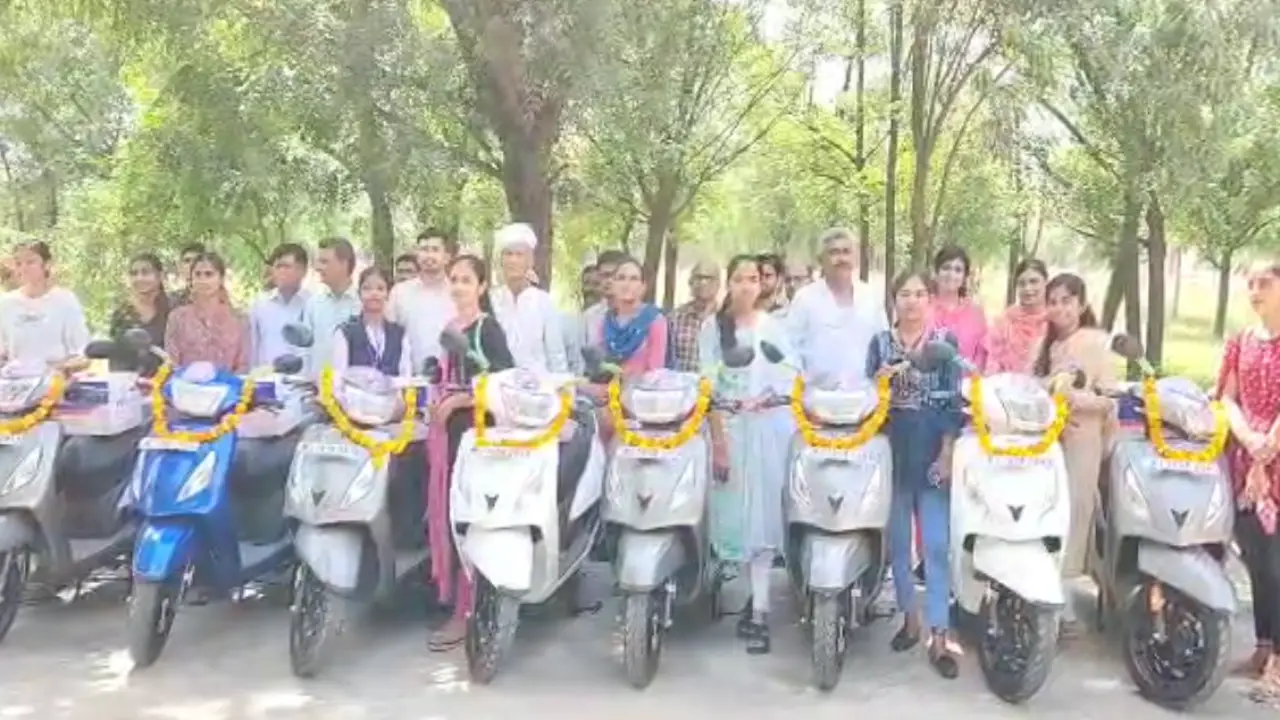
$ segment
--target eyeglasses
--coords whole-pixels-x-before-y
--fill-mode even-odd
[[[712,282],[716,280],[717,276],[713,275],[701,274],[696,274],[691,276],[691,282]]]

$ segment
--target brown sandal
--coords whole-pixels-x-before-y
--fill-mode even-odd
[[[466,636],[466,628],[465,621],[458,619],[450,619],[439,629],[432,634],[428,642],[428,649],[433,652],[446,652],[453,649],[462,644]]]

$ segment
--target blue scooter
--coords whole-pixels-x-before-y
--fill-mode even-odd
[[[282,514],[284,480],[309,409],[309,402],[283,378],[255,380],[250,408],[274,408],[285,414],[294,409],[299,420],[282,425],[281,434],[255,437],[240,427],[199,443],[187,438],[150,436],[143,439],[130,491],[131,506],[140,521],[132,561],[133,590],[129,603],[128,628],[130,653],[138,668],[153,664],[166,644],[179,605],[191,588],[222,598],[247,583],[287,569],[294,557]],[[175,369],[160,389],[166,403],[171,431],[208,432],[234,411],[249,379],[219,370],[204,362]],[[301,357],[285,356],[275,360],[273,371],[287,378],[302,369]],[[162,349],[151,347],[145,333],[130,330],[125,339],[165,359]],[[266,529],[250,519],[264,510],[275,516],[275,523]]]

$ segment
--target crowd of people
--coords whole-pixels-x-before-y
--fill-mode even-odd
[[[1044,377],[1082,369],[1092,389],[1116,382],[1107,333],[1098,326],[1083,279],[1070,273],[1051,277],[1044,262],[1028,257],[1015,267],[1016,301],[990,322],[971,294],[973,266],[964,249],[949,246],[936,253],[930,273],[910,271],[892,279],[887,297],[857,279],[859,256],[851,233],[835,228],[820,236],[820,269],[772,254],[734,256],[724,268],[703,260],[688,275],[689,300],[666,313],[645,300],[649,281],[641,262],[619,250],[604,251],[581,275],[581,307],[563,312],[530,273],[538,238],[528,225],[513,223],[495,233],[500,259],[494,275],[483,258],[459,253],[455,239],[430,229],[389,270],[371,266],[357,275],[352,243],[338,238],[320,241],[314,255],[292,242],[275,248],[269,260],[270,288],[243,311],[233,307],[226,285],[227,269],[218,255],[196,244],[181,249],[178,266],[179,289],[165,287],[165,265],[155,254],[141,253],[129,263],[129,293],[110,316],[112,337],[139,326],[179,364],[204,361],[242,373],[287,352],[305,356],[309,368],[369,366],[391,375],[413,375],[434,357],[453,386],[466,386],[480,369],[472,356],[455,357],[439,345],[444,328],[460,330],[490,371],[518,367],[540,372],[582,372],[582,348],[596,346],[629,377],[663,368],[710,373],[733,347],[769,341],[785,356],[779,364],[757,352],[749,368],[718,375],[716,393],[756,411],[711,415],[709,430],[717,482],[711,501],[713,542],[720,560],[742,563],[752,592],[737,629],[752,654],[770,651],[768,574],[783,544],[782,497],[793,425],[788,409],[759,402],[763,397],[788,394],[793,372],[863,383],[931,341],[946,341],[983,373],[1012,372]],[[949,482],[953,441],[963,426],[959,371],[948,366],[930,371],[908,369],[892,379],[889,434],[894,457],[894,489],[889,532],[893,577],[904,622],[890,643],[899,652],[926,640],[929,661],[943,677],[956,677],[959,651],[949,617]],[[1280,542],[1277,537],[1280,388],[1273,380],[1280,355],[1280,266],[1269,265],[1250,274],[1249,297],[1260,322],[1229,341],[1217,388],[1227,405],[1234,438],[1230,465],[1239,495],[1240,541],[1254,587],[1257,649],[1245,669],[1276,684],[1280,663],[1273,654],[1280,624]],[[51,254],[45,243],[19,245],[11,261],[17,287],[0,298],[0,351],[7,360],[80,370],[89,332],[76,294],[51,282]],[[1109,399],[1087,389],[1067,392],[1071,420],[1061,437],[1071,484],[1071,542],[1065,550],[1065,578],[1083,577],[1097,486],[1114,416]],[[448,462],[472,421],[469,395],[454,394],[434,402],[429,436],[428,525],[432,547],[447,547]],[[471,587],[448,552],[432,568],[436,585],[458,610],[432,637],[431,647],[444,650],[461,643]],[[282,330],[290,322],[309,326],[316,342],[308,349],[289,347]],[[310,293],[302,285],[313,265],[321,286]],[[1078,622],[1068,615],[1062,633],[1075,634]],[[915,597],[918,578],[924,579],[923,601]]]

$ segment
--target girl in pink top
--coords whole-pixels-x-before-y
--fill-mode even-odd
[[[986,345],[987,325],[985,315],[980,305],[969,298],[967,288],[971,267],[969,256],[963,249],[956,246],[945,246],[935,256],[933,266],[936,280],[935,295],[931,305],[933,326],[947,329],[957,338],[960,355],[979,368],[986,364]]]
[[[599,325],[592,330],[592,343],[600,347],[609,361],[621,365],[624,376],[640,375],[666,366],[668,331],[667,321],[657,307],[643,301],[646,287],[640,262],[630,257],[618,263],[610,287],[609,309]]]
[[[1030,371],[1035,350],[1045,336],[1047,328],[1046,296],[1047,268],[1043,262],[1034,258],[1025,258],[1015,267],[1015,278],[1017,293],[1017,304],[1011,306],[995,320],[987,337],[987,361],[984,373],[991,374],[1003,372],[1025,373]]]

